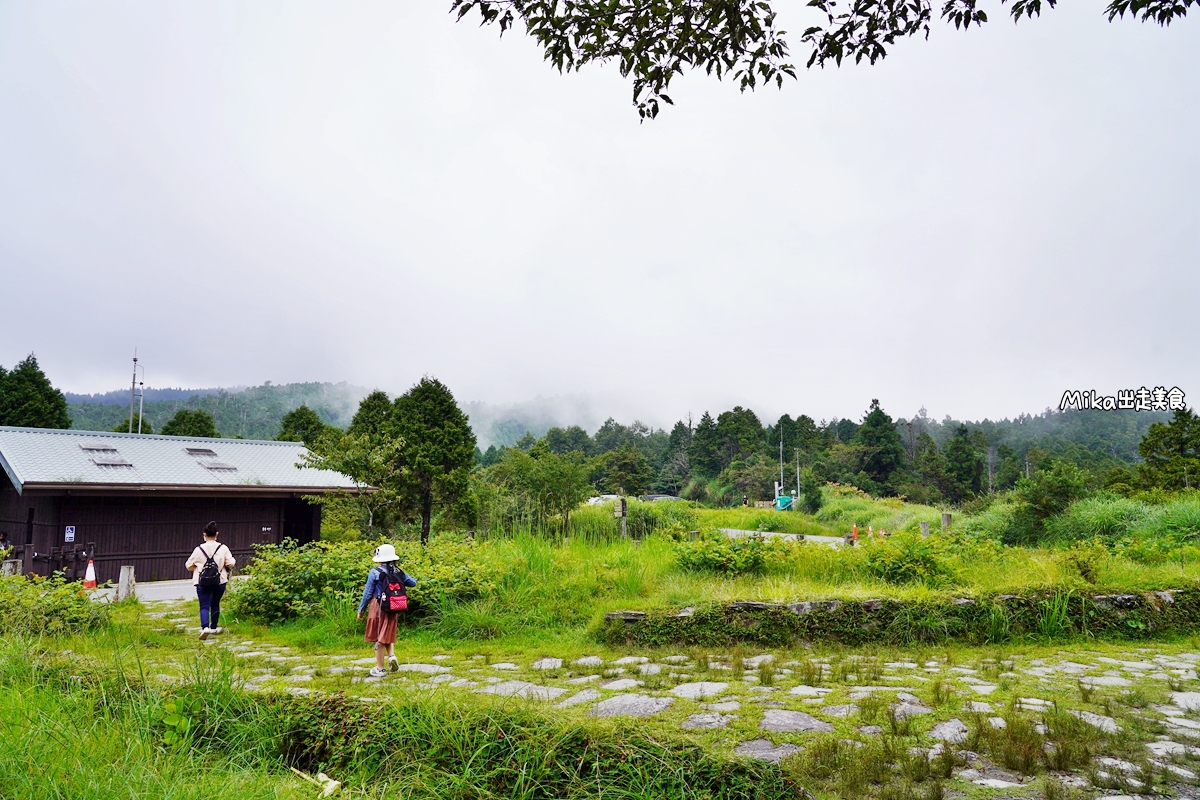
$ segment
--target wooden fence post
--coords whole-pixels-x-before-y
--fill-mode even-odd
[[[920,527],[921,537],[928,537],[930,534],[930,522],[924,521],[919,523]]]
[[[136,587],[135,572],[134,566],[130,565],[121,566],[119,581],[116,596],[117,601],[121,601],[134,596]]]
[[[942,513],[941,524],[943,532],[947,532],[951,525],[952,517],[950,513]]]

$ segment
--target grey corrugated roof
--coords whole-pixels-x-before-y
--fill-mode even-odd
[[[223,487],[245,491],[255,488],[320,493],[341,489],[356,490],[353,480],[337,472],[297,467],[306,449],[301,443],[226,439],[216,439],[8,427],[0,426],[0,465],[19,491],[30,486],[89,488],[102,486],[121,488],[178,487],[185,490],[218,491]],[[216,456],[188,454],[187,447],[212,450]],[[97,462],[127,461],[131,466],[104,465]],[[86,450],[83,446],[113,448],[109,451]]]

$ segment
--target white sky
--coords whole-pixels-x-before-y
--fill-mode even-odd
[[[660,423],[742,403],[772,419],[780,413],[859,417],[874,396],[893,414],[997,418],[1056,405],[1063,389],[1176,385],[1200,397],[1196,316],[1200,300],[1200,17],[1168,28],[1103,20],[1101,3],[1071,4],[1015,26],[991,6],[992,23],[965,34],[938,24],[930,41],[905,42],[881,65],[804,72],[782,90],[740,95],[733,84],[691,75],[672,87],[677,106],[639,126],[628,86],[612,65],[560,77],[520,32],[506,36],[449,18],[446,2],[66,2],[0,0],[0,363],[9,366],[33,350],[56,385],[71,391],[106,391],[127,383],[131,351],[138,346],[150,386],[206,386],[331,379],[401,392],[426,372],[444,380],[463,401],[513,402],[540,396],[581,396],[618,417]],[[791,15],[783,27],[799,32],[805,20]]]

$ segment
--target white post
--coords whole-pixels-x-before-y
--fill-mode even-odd
[[[116,598],[119,602],[134,596],[136,587],[135,572],[134,566],[130,565],[123,565],[121,568]]]
[[[930,534],[930,522],[920,522],[920,531],[922,537],[928,537]]]

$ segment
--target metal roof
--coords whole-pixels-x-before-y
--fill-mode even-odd
[[[0,465],[19,493],[32,488],[120,491],[139,490],[175,490],[183,492],[223,493],[286,492],[318,495],[341,489],[353,493],[370,488],[357,486],[352,479],[340,473],[297,466],[307,449],[301,443],[228,439],[218,439],[10,427],[0,426]]]

